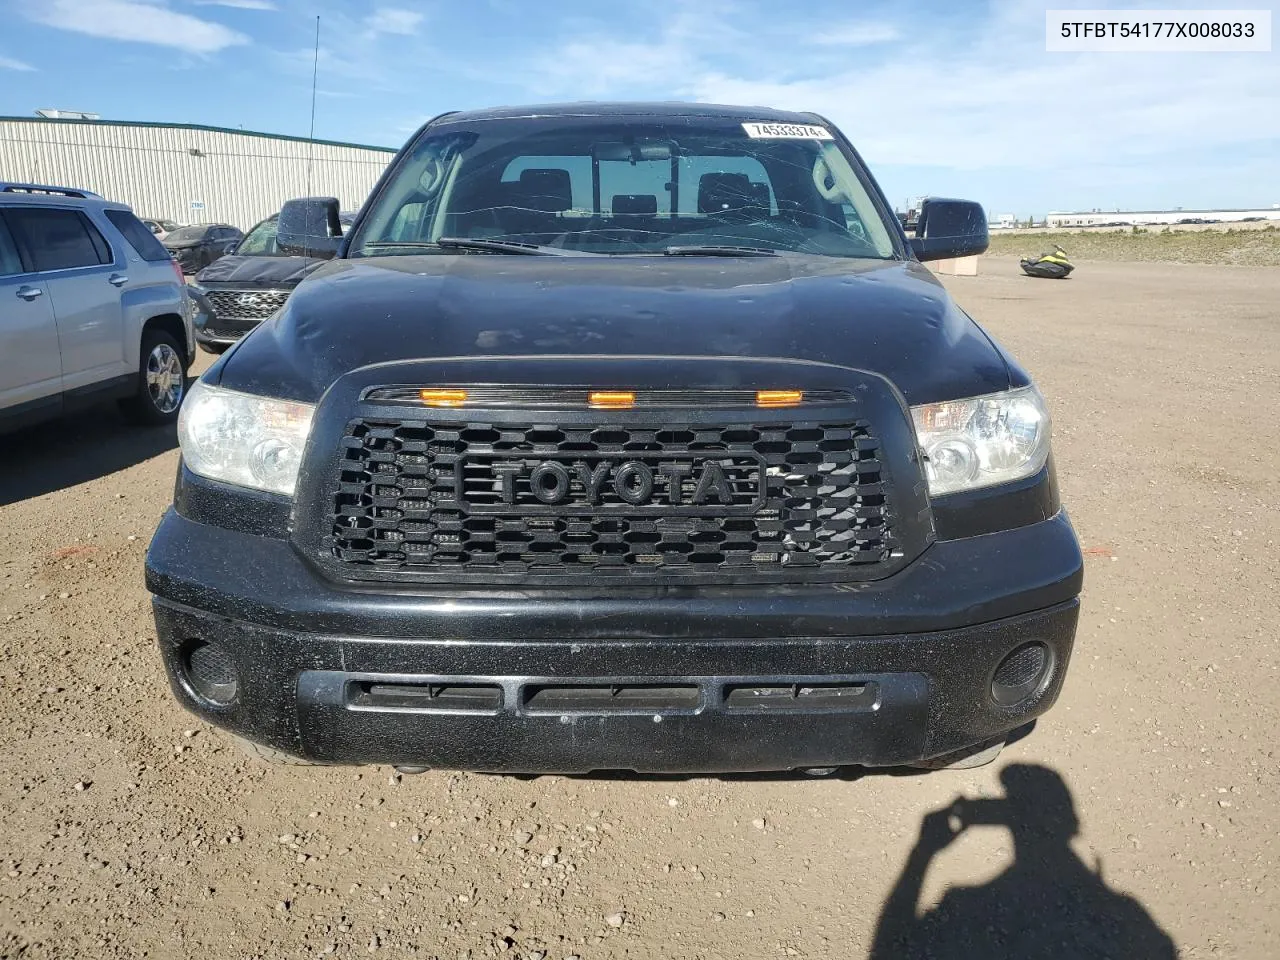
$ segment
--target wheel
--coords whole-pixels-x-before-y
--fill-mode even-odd
[[[1007,741],[1003,736],[995,740],[983,743],[944,755],[919,761],[910,765],[915,768],[933,770],[961,770],[970,769],[986,765],[994,761],[1000,754]]]
[[[321,764],[255,742],[236,735],[230,734],[231,738],[244,753],[256,759],[271,765],[306,766],[316,766]]]
[[[182,348],[172,335],[162,330],[151,330],[143,333],[138,381],[135,394],[122,403],[123,410],[136,422],[149,425],[166,425],[176,421],[180,405],[185,394],[185,368]]]
[[[216,356],[222,354],[229,348],[230,344],[218,343],[207,343],[198,341],[198,345],[200,349],[208,353]]]

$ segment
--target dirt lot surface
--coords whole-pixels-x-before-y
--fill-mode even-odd
[[[867,957],[880,930],[880,956],[960,956],[1164,957],[1161,929],[1185,958],[1280,956],[1280,645],[1280,415],[1280,269],[1091,263],[1063,282],[1024,279],[1011,259],[989,258],[979,277],[947,280],[960,302],[1018,354],[1052,402],[1062,490],[1090,559],[1076,656],[1059,706],[991,766],[966,772],[685,779],[607,777],[518,779],[448,773],[398,778],[385,768],[267,768],[244,758],[223,736],[180,711],[169,695],[155,649],[141,566],[148,538],[169,500],[177,456],[171,436],[127,429],[113,412],[0,440],[0,957],[389,957]],[[973,827],[955,834],[941,811],[957,797],[1006,799],[967,807]],[[944,910],[914,921],[955,885]]]
[[[1073,261],[1132,261],[1217,264],[1240,266],[1280,266],[1280,232],[1274,225],[1240,224],[1235,226],[1213,225],[1177,227],[1152,227],[1081,230],[1021,231],[993,231],[990,250],[993,255],[1027,256],[1051,251],[1056,244],[1066,250]]]

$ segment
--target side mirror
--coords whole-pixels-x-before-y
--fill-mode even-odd
[[[339,214],[339,201],[334,197],[310,197],[286,201],[279,214],[276,243],[281,253],[288,256],[306,256],[328,259],[335,256],[342,241],[342,231]]]
[[[916,229],[916,237],[910,240],[911,249],[920,261],[928,261],[977,255],[986,251],[989,245],[989,236],[987,222],[982,206],[975,202],[955,199],[931,198],[922,202]]]

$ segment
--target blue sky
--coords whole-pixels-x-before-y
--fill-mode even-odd
[[[1069,1],[985,3],[727,0],[373,0],[0,0],[0,115],[27,115],[41,106],[91,111],[106,118],[201,123],[305,136],[308,129],[314,16],[322,17],[316,136],[397,147],[422,121],[443,110],[511,103],[587,99],[678,99],[767,105],[821,111],[853,138],[893,203],[923,193],[977,198],[993,213],[1042,214],[1052,209],[1248,206],[1280,203],[1280,54],[1049,54],[1044,50],[1044,9],[1073,6]],[[1272,8],[1256,1],[1215,6]]]

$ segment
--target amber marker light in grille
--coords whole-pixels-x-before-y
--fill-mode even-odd
[[[756,405],[760,407],[787,407],[799,405],[803,400],[803,391],[797,390],[758,390],[756,396]]]
[[[434,407],[462,407],[467,400],[467,391],[460,389],[422,389],[419,393],[420,399],[423,404]]]
[[[602,409],[622,409],[634,407],[636,400],[636,394],[631,391],[590,391],[588,395],[589,406]]]

